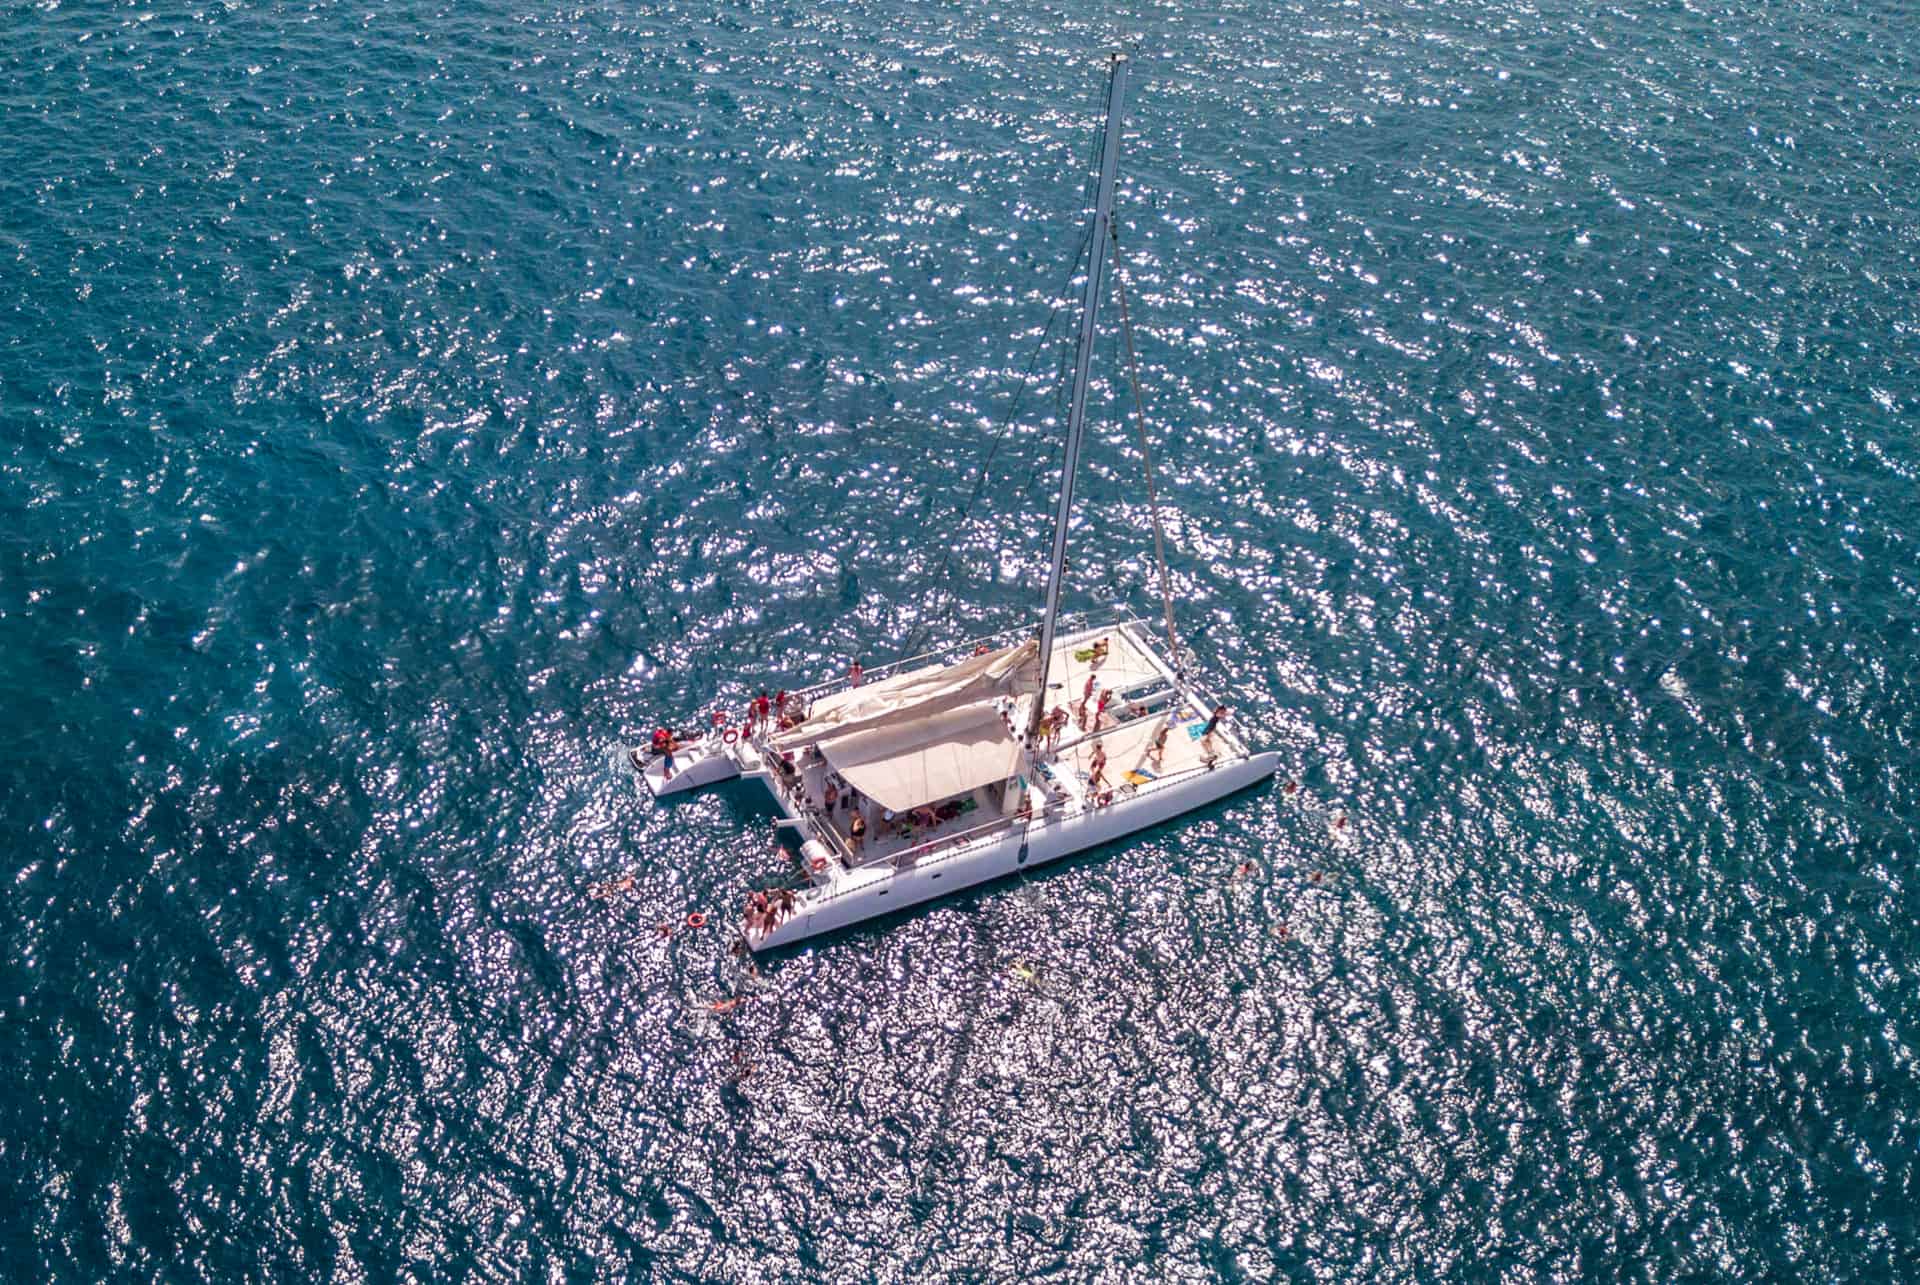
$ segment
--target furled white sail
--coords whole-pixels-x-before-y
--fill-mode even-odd
[[[1018,745],[1009,730],[1005,713],[1022,718],[1037,681],[1037,642],[1028,641],[948,666],[932,666],[819,698],[800,725],[769,738],[775,753],[803,753],[817,747],[850,785],[895,812],[955,796],[1016,774],[1019,762]]]
[[[845,735],[893,725],[963,705],[1029,694],[1034,690],[1037,644],[1030,639],[1018,645],[969,658],[951,666],[932,666],[826,696],[815,701],[803,724],[770,737],[770,743],[776,751],[799,749]]]

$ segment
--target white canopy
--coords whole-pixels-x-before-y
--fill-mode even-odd
[[[886,808],[899,812],[1013,776],[1019,765],[1018,747],[1001,713],[1010,699],[1015,718],[1037,682],[1037,643],[1031,641],[971,658],[950,666],[932,666],[818,699],[802,724],[770,738],[776,752],[817,746],[851,785]]]
[[[1008,779],[1019,769],[1018,747],[1000,714],[989,705],[969,705],[894,727],[885,727],[832,740],[822,747],[829,762],[852,786],[885,808],[899,812]]]

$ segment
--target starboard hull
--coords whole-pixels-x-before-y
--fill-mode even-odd
[[[1274,776],[1280,756],[1268,751],[1114,800],[1111,805],[1040,818],[966,845],[921,858],[897,869],[885,864],[854,871],[803,898],[792,915],[767,932],[747,932],[747,945],[756,952],[774,950],[927,902],[1109,843],[1219,800]]]

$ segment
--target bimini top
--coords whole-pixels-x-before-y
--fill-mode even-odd
[[[801,725],[770,738],[775,751],[802,751],[816,745],[847,782],[883,807],[897,812],[951,797],[1012,776],[1019,764],[1019,749],[1002,710],[1010,710],[1017,722],[1023,698],[1031,698],[1037,678],[1037,642],[1031,641],[947,666],[931,666],[819,699]]]

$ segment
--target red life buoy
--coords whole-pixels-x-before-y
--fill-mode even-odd
[[[723,733],[723,742],[728,745],[736,744],[739,734],[735,729],[730,727]]]
[[[821,857],[815,856],[810,863],[810,868],[812,872],[817,874],[825,871],[828,863],[825,857]]]
[[[686,921],[687,927],[696,929],[706,926],[706,917],[703,913],[696,911],[688,914]]]

